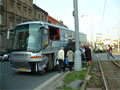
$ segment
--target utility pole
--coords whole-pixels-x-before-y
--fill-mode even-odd
[[[119,51],[119,45],[120,47],[119,42],[119,15],[118,18],[118,53]]]
[[[90,23],[91,35],[91,47],[93,52],[94,41],[93,43],[93,29],[92,25],[93,21],[93,17],[91,15],[90,18]]]
[[[77,0],[73,0],[74,8],[74,13],[73,13],[75,25],[75,50],[76,48],[75,52],[74,65],[74,70],[76,71],[80,71],[82,66],[81,59],[81,54],[79,48],[80,47],[79,42],[79,37],[80,39],[79,34],[79,24],[78,11],[78,1]]]

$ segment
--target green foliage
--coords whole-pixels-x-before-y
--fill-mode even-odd
[[[87,74],[87,69],[86,69],[84,70],[83,70],[79,72],[72,72],[66,75],[64,82],[67,83],[69,83],[75,80],[79,80],[77,79],[82,80],[86,79],[85,78],[86,72]]]
[[[92,76],[91,79],[90,78],[89,83],[95,83],[96,81]]]
[[[72,88],[67,86],[68,84],[75,80],[84,80],[87,72],[88,70],[87,65],[86,64],[82,65],[83,68],[87,68],[82,70],[83,71],[75,72],[76,71],[68,73],[65,78],[64,81],[64,85],[60,87],[56,88],[59,90],[80,90],[80,87],[76,89],[72,89]]]

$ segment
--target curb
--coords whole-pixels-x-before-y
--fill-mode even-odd
[[[87,78],[90,71],[91,66],[89,66],[88,69],[88,71],[85,77],[85,79],[83,85],[81,86],[81,90],[86,90]]]
[[[66,75],[68,72],[64,73],[59,73],[54,76],[45,82],[34,89],[33,90],[54,90],[50,88],[52,88],[52,84],[55,84],[59,82],[56,82],[61,80],[59,79],[63,79]],[[55,88],[55,87],[54,86],[54,88]],[[47,88],[48,88],[49,89],[47,89]]]

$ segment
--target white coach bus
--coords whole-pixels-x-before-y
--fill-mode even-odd
[[[58,50],[62,47],[65,47],[67,44],[69,40],[75,39],[75,32],[71,30],[70,29],[55,25],[46,22],[38,21],[34,21],[30,22],[27,22],[19,24],[14,28],[16,29],[8,30],[8,39],[10,35],[10,32],[12,32],[14,36],[12,44],[10,60],[11,68],[18,71],[32,72],[36,72],[45,70],[49,70],[53,69],[56,65],[57,64],[56,62]],[[82,42],[86,42],[86,34],[82,33],[80,33],[80,41]]]

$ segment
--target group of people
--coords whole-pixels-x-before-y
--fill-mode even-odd
[[[73,70],[74,60],[74,53],[71,47],[67,52],[65,56],[64,47],[60,47],[62,48],[58,51],[58,63],[59,61],[58,66],[58,68],[59,74],[62,70],[64,72],[66,68],[67,66],[71,72]],[[87,66],[89,66],[92,58],[91,53],[91,48],[90,50],[89,46],[85,46],[80,49],[81,53],[81,58],[83,63],[84,62],[86,61],[87,62]],[[68,61],[69,62],[66,61],[67,59]]]
[[[61,48],[58,53],[58,62],[59,60],[58,68],[59,74],[63,69],[63,73],[64,72],[67,66],[68,66],[69,70],[72,71],[72,68],[74,64],[74,53],[71,48],[67,51],[66,59],[65,57],[64,59],[65,56],[64,47],[61,47]],[[65,61],[65,59],[67,60],[69,61]],[[65,64],[65,62],[66,62],[66,63]],[[69,67],[68,65],[69,64]]]
[[[74,60],[74,53],[71,47],[67,52],[65,56],[64,47],[60,47],[62,48],[58,51],[58,63],[59,61],[58,65],[58,69],[59,73],[63,70],[64,73],[65,70],[67,66],[71,72],[73,70]],[[81,59],[84,64],[86,63],[88,67],[89,66],[90,66],[92,59],[91,48],[90,50],[89,46],[84,46],[80,48],[81,54]],[[108,46],[107,51],[107,59],[111,58],[109,57],[111,56],[114,60],[115,58],[112,54],[112,48],[109,44]]]
[[[91,52],[91,48],[90,50],[89,46],[84,46],[80,49],[81,53],[81,59],[83,63],[87,63],[87,66],[90,66],[92,58]]]

